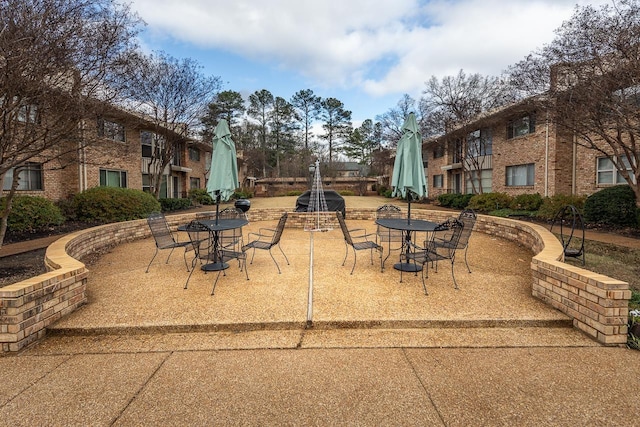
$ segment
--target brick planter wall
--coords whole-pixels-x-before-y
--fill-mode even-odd
[[[0,341],[2,352],[17,351],[45,336],[47,326],[86,303],[86,285],[89,272],[78,259],[100,249],[151,236],[145,219],[95,227],[68,235],[51,244],[46,252],[45,263],[49,272],[23,281],[0,288]],[[508,239],[532,250],[532,295],[572,317],[574,326],[605,345],[624,345],[627,339],[628,300],[632,297],[628,283],[582,269],[562,262],[562,245],[546,228],[530,223],[479,215],[475,230],[484,233]],[[280,209],[253,209],[247,213],[250,221],[277,221],[284,211]],[[452,214],[444,211],[430,211],[414,209],[411,217],[439,222],[444,220]],[[374,220],[375,209],[347,209],[347,220]],[[286,227],[303,229],[308,214],[290,212]],[[167,216],[170,226],[174,228],[195,218],[193,213]]]

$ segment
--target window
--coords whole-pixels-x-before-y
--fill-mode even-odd
[[[28,191],[43,190],[43,180],[42,165],[37,163],[28,163],[23,166],[17,168],[19,175],[19,180],[17,190]],[[2,190],[10,190],[13,178],[16,168],[8,170],[5,175]]]
[[[620,172],[616,168],[612,160],[608,157],[601,157],[597,159],[597,185],[606,185],[625,184],[627,183]],[[625,156],[620,159],[632,177],[633,175],[628,158]]]
[[[443,186],[443,175],[441,174],[437,175],[434,175],[433,178],[433,187],[436,188],[442,188]]]
[[[488,193],[492,191],[492,170],[490,169],[479,170],[469,171],[466,175],[465,190],[467,194],[472,194],[479,193],[480,189],[482,190],[482,193]]]
[[[434,148],[433,155],[434,159],[436,158],[440,158],[444,156],[444,144],[442,143],[437,143]]]
[[[535,132],[535,115],[532,114],[510,121],[507,127],[507,139],[510,139],[514,138]]]
[[[34,104],[28,104],[26,105],[22,105],[19,107],[17,119],[19,122],[28,123],[38,123],[38,107]]]
[[[200,161],[200,150],[196,148],[192,147],[189,147],[188,154],[189,152],[189,159],[192,161]]]
[[[162,154],[161,150],[164,148],[164,139],[156,134],[152,132],[148,131],[141,131],[140,136],[142,151],[142,157],[149,158],[153,157],[160,158]]]
[[[100,186],[127,188],[127,171],[100,169]]]
[[[142,177],[143,191],[152,193],[151,179],[151,175],[147,174],[143,174]],[[160,190],[159,195],[160,198],[167,198],[167,175],[163,175],[162,177]]]
[[[534,180],[534,165],[532,162],[531,164],[512,166],[506,166],[506,186],[533,186],[535,181]]]
[[[492,140],[491,129],[486,129],[480,129],[470,133],[467,137],[467,155],[473,158],[481,156],[492,155]]]
[[[121,142],[125,142],[125,129],[124,125],[114,122],[102,119],[100,119],[98,125],[98,132],[99,136],[116,141]]]

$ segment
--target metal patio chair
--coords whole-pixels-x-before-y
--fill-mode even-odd
[[[435,262],[435,269],[437,273],[438,261],[443,260],[449,260],[451,264],[451,272],[455,289],[459,289],[455,278],[454,267],[456,252],[462,249],[461,242],[462,236],[465,231],[465,223],[456,218],[452,218],[439,225],[434,231],[431,238],[426,247],[428,254],[428,261]]]
[[[179,242],[174,236],[169,227],[164,214],[160,212],[150,213],[147,219],[148,225],[154,238],[156,249],[154,254],[146,270],[147,274],[153,261],[160,250],[171,249],[166,261],[167,265],[174,248],[185,248],[185,252],[183,255],[188,272],[189,269],[186,257],[186,252],[192,248],[191,242],[189,241]]]
[[[281,217],[275,229],[264,228],[260,228],[257,233],[248,233],[248,237],[250,240],[252,235],[256,238],[242,247],[242,251],[245,252],[249,249],[253,249],[253,253],[251,259],[250,264],[252,264],[256,249],[268,250],[271,257],[276,265],[279,274],[282,274],[278,264],[271,251],[274,246],[278,246],[278,247],[285,258],[287,265],[290,265],[287,257],[281,247],[280,242],[281,238],[288,216],[289,215],[285,212]]]
[[[225,230],[220,233],[221,244],[223,248],[231,249],[241,251],[243,244],[243,235],[242,228],[237,228],[239,229]],[[219,212],[218,217],[220,219],[234,219],[239,218],[246,219],[246,214],[241,209],[233,207],[228,207]],[[215,213],[213,218],[215,220]]]
[[[384,271],[384,265],[389,257],[392,250],[396,250],[400,251],[402,249],[404,241],[404,234],[402,230],[395,230],[378,225],[376,233],[377,235],[377,241],[384,243],[386,242],[389,246],[387,255],[382,262],[382,268]],[[402,218],[402,212],[400,208],[391,204],[386,204],[377,208],[376,213],[376,219],[389,218]],[[399,242],[399,246],[396,248],[392,248],[392,242]]]
[[[353,248],[354,254],[354,262],[350,274],[353,274],[357,260],[357,251],[362,250],[370,250],[371,262],[373,266],[373,250],[380,251],[381,267],[382,272],[382,257],[383,247],[376,243],[375,241],[369,240],[369,236],[377,236],[373,233],[367,234],[365,229],[355,229],[349,230],[341,213],[342,212],[335,212],[344,237],[346,252],[342,265],[344,266],[348,255],[349,246]],[[352,235],[355,231],[356,235]]]
[[[465,224],[458,243],[458,249],[464,249],[464,256],[465,264],[470,274],[471,272],[467,259],[467,253],[469,245],[469,240],[474,227],[476,222],[477,216],[474,210],[470,209],[464,209],[460,214],[457,219]]]
[[[195,269],[195,265],[198,260],[208,262],[216,261],[224,263],[233,259],[238,259],[241,271],[244,269],[247,280],[249,280],[248,273],[246,266],[246,253],[243,251],[236,251],[231,249],[227,249],[223,247],[215,254],[213,243],[209,236],[210,230],[203,224],[196,220],[194,220],[187,226],[186,230],[193,247],[195,255],[192,261],[192,267],[183,289],[187,289],[190,278]],[[211,295],[214,295],[215,289],[221,273],[226,276],[225,269],[220,269],[218,272],[212,288]]]

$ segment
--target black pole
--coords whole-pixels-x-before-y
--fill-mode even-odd
[[[411,192],[407,191],[408,210],[408,224],[410,224],[411,214],[411,198],[410,193]]]
[[[219,206],[220,201],[220,190],[216,191],[216,223],[214,224],[218,225]]]

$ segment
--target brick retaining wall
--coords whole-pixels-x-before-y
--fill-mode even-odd
[[[150,232],[145,220],[136,220],[91,228],[65,236],[48,247],[44,261],[50,272],[0,288],[0,341],[2,352],[17,351],[45,336],[47,326],[86,303],[86,285],[89,272],[78,259],[107,247],[147,237]],[[628,299],[632,298],[628,283],[561,262],[562,246],[555,236],[542,226],[514,220],[479,215],[475,230],[507,239],[531,249],[534,254],[531,264],[532,274],[532,295],[566,314],[573,319],[574,326],[605,345],[624,345],[627,340]],[[253,209],[248,212],[249,221],[275,221],[283,214],[283,209]],[[414,209],[411,217],[439,222],[451,215],[445,211],[429,211]],[[375,213],[374,209],[349,209],[346,220],[373,220]],[[289,212],[287,227],[303,229],[308,214]],[[193,213],[167,216],[170,226],[174,228],[195,218]]]

